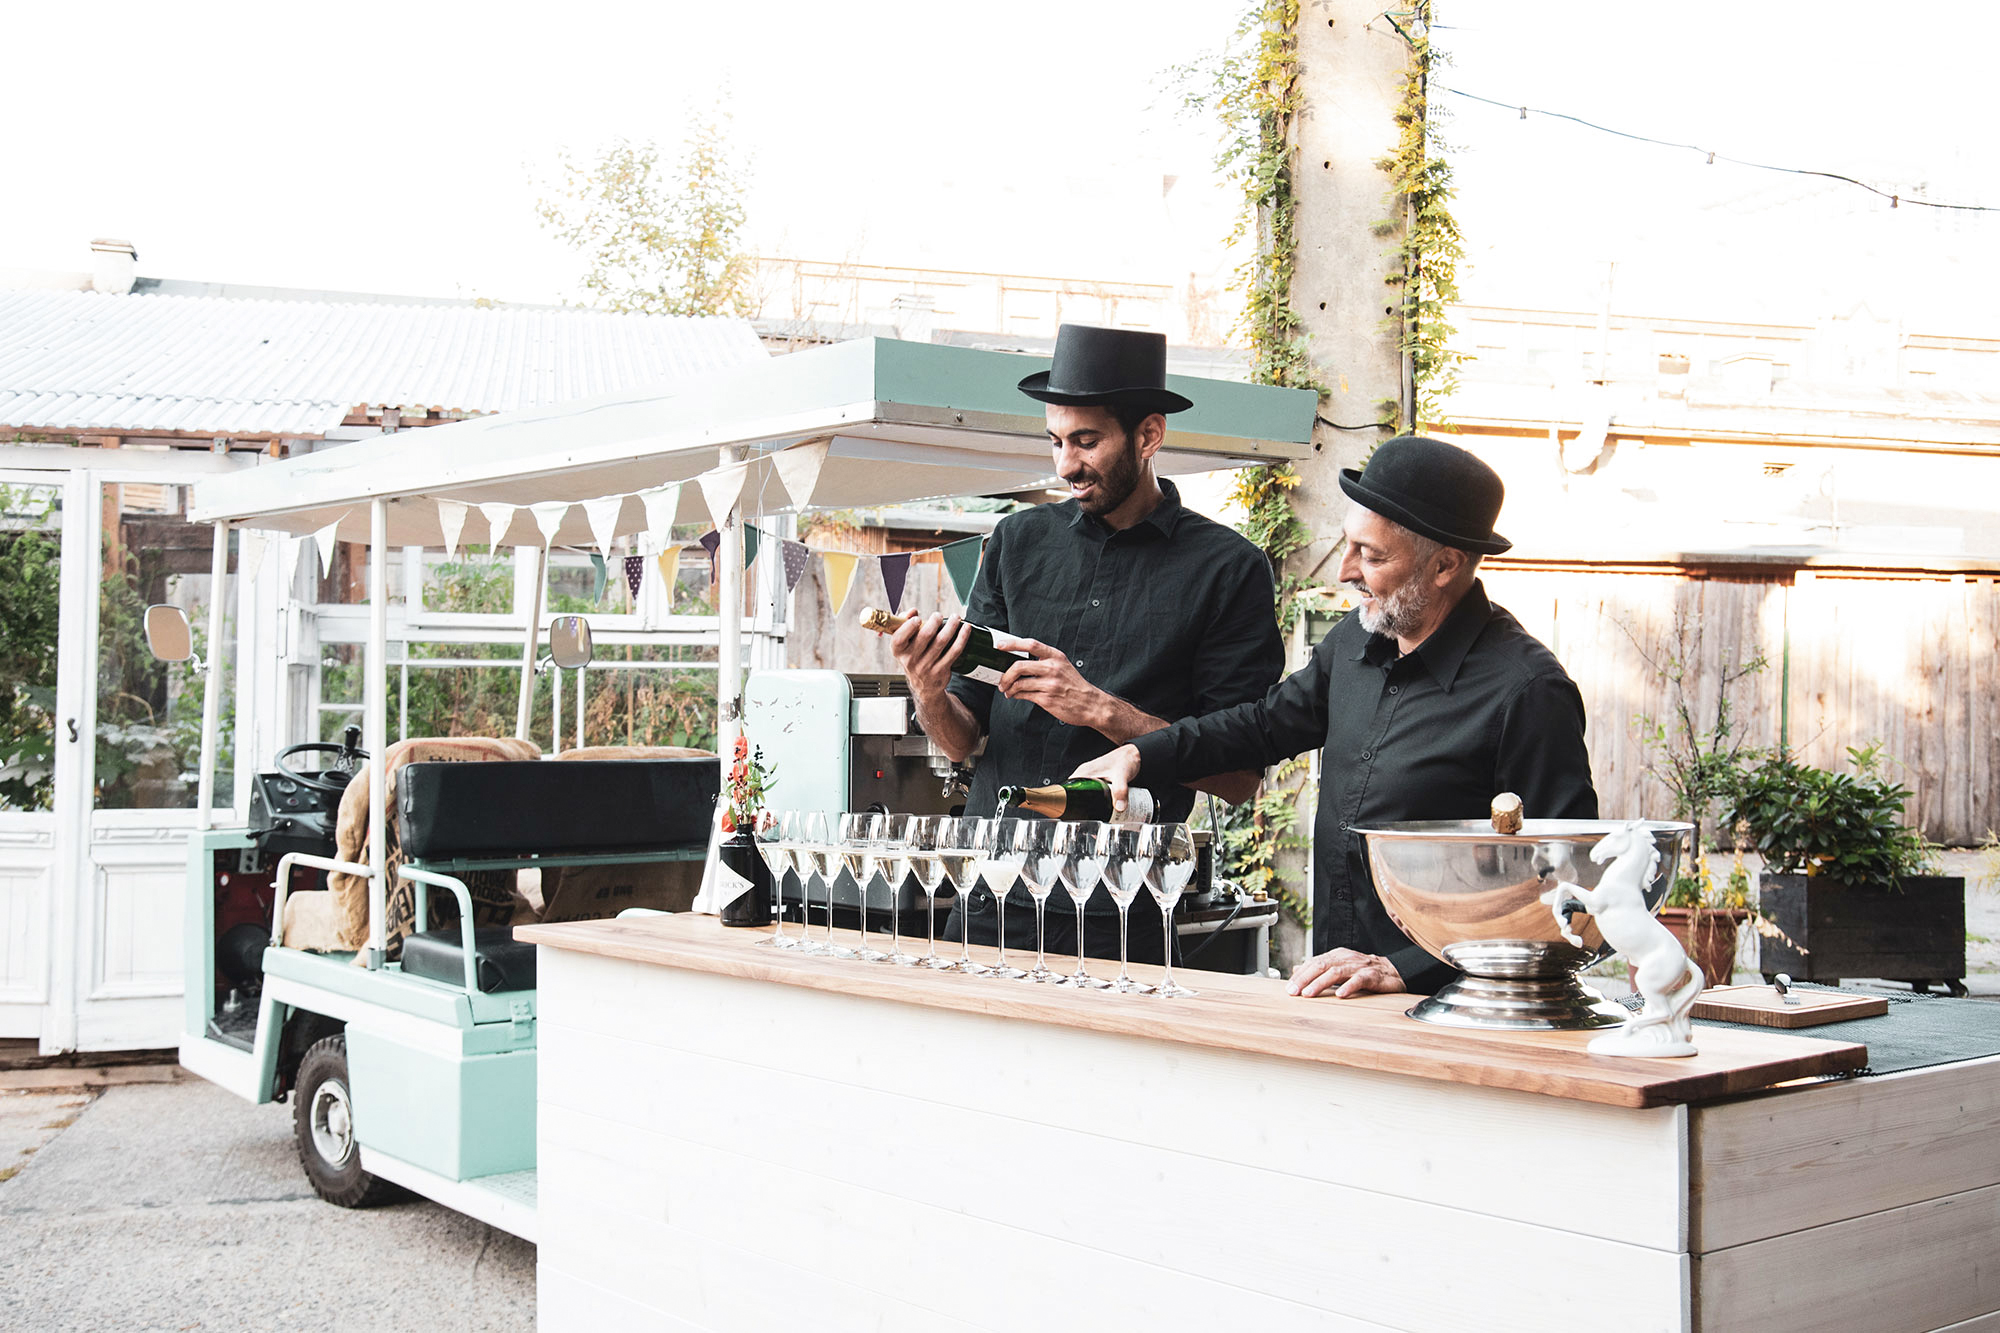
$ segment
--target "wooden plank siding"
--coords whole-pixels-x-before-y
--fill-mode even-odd
[[[1672,703],[1671,684],[1657,668],[1676,657],[1688,665],[1699,726],[1711,725],[1721,680],[1729,670],[1762,652],[1766,669],[1736,681],[1729,691],[1738,733],[1760,747],[1786,740],[1802,761],[1844,768],[1847,748],[1879,741],[1895,763],[1892,773],[1915,793],[1911,815],[1931,838],[1949,845],[1975,845],[2000,823],[2000,581],[1991,575],[1873,576],[1836,572],[1698,577],[1674,570],[1602,572],[1499,567],[1484,573],[1489,593],[1556,651],[1584,693],[1595,782],[1606,817],[1666,814],[1663,789],[1647,773],[1635,718],[1667,716]],[[1789,717],[1785,705],[1789,640]]]

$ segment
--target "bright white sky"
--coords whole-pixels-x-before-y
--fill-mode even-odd
[[[752,241],[764,254],[1178,283],[1217,271],[1232,201],[1207,174],[1212,131],[1178,119],[1161,71],[1220,43],[1240,10],[1239,0],[898,0],[509,4],[77,4],[16,0],[0,8],[8,107],[0,128],[0,268],[85,269],[95,235],[133,239],[146,276],[548,302],[568,293],[578,265],[536,225],[534,176],[550,177],[559,145],[586,151],[616,136],[677,143],[687,109],[726,95],[753,165]],[[2000,215],[1943,215],[1877,202],[1850,187],[1743,170],[1446,97],[1471,262],[1469,300],[1591,309],[1606,258],[1617,261],[1619,306],[1630,313],[1811,318],[1865,301],[1930,332],[1969,333],[2000,327]],[[1684,3],[1671,7],[1550,0],[1438,0],[1448,84],[1742,157],[1833,170],[1939,198],[2000,205],[2000,160],[1988,141],[1996,6],[1961,0],[1914,9],[1878,3]],[[1162,206],[1161,176],[1182,178]]]

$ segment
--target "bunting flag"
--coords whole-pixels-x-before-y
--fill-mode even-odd
[[[802,579],[809,565],[811,549],[802,542],[786,539],[780,544],[787,595],[791,594]]]
[[[608,568],[606,558],[601,554],[594,553],[590,555],[593,571],[593,584],[590,600],[594,607],[599,604],[608,582]]]
[[[623,574],[632,602],[636,604],[641,590],[645,565],[645,557],[636,554],[623,557]],[[673,552],[677,561],[679,548],[675,547]]]
[[[747,570],[754,562],[758,553],[762,532],[753,525],[745,524],[743,534],[743,563]]]
[[[680,502],[681,484],[675,483],[669,486],[641,493],[640,497],[645,511],[647,533],[663,544],[670,538],[672,525],[675,521]]]
[[[844,605],[850,592],[860,557],[852,553],[828,551],[820,551],[819,555],[826,569],[828,592],[832,611],[837,615]]]
[[[439,499],[436,504],[446,558],[450,559],[458,549],[469,507],[463,503]]]
[[[712,521],[718,528],[726,526],[743,490],[747,474],[747,464],[738,462],[700,474],[697,480]]]
[[[771,456],[772,462],[794,507],[803,510],[809,506],[816,483],[828,454],[831,441],[829,437],[805,442],[785,449]]]
[[[268,538],[263,531],[245,529],[240,531],[238,555],[238,575],[244,586],[253,583],[262,565],[267,548]]]
[[[569,502],[544,502],[527,506],[542,534],[544,547],[552,545],[562,523],[566,517],[570,506]]]
[[[624,496],[608,496],[584,501],[582,505],[594,540],[601,554],[608,557],[616,532]]]
[[[346,514],[313,533],[313,539],[318,550],[322,579],[330,578],[332,564],[337,546],[337,529]]]
[[[720,531],[712,528],[697,540],[707,553],[712,563],[714,562],[718,553],[721,537]]]
[[[887,595],[886,609],[893,613],[899,610],[911,562],[911,552],[883,555],[880,559],[881,573]]]
[[[677,582],[680,557],[686,543],[675,543],[664,548],[656,557],[657,565],[671,601],[673,590]]]
[[[940,548],[940,556],[961,604],[968,604],[983,551],[984,538],[976,536],[950,543]]]
[[[477,506],[489,525],[488,545],[495,554],[506,538],[517,506],[510,503],[481,503]]]

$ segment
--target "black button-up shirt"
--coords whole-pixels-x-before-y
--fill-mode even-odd
[[[1596,818],[1598,808],[1584,742],[1585,716],[1580,694],[1558,661],[1476,583],[1432,635],[1408,655],[1399,655],[1395,640],[1363,630],[1358,615],[1348,615],[1317,645],[1308,664],[1252,703],[1179,723],[1139,739],[1142,785],[1273,763],[1315,747],[1324,747],[1314,839],[1314,951],[1345,947],[1388,957],[1412,991],[1432,991],[1456,974],[1410,941],[1388,916],[1372,888],[1357,827],[1388,821],[1486,818],[1493,795],[1515,791],[1531,818]]]
[[[966,615],[973,623],[1051,645],[1065,652],[1086,681],[1154,716],[1171,721],[1258,699],[1283,670],[1283,647],[1274,612],[1274,585],[1268,562],[1250,542],[1231,529],[1183,507],[1173,483],[1161,479],[1162,501],[1145,519],[1124,530],[1111,529],[1072,500],[1018,512],[1001,521],[989,540]],[[1001,697],[995,687],[955,675],[948,688],[976,717],[989,738],[969,792],[967,814],[991,815],[1001,785],[1061,783],[1079,765],[1116,747],[1094,729],[1062,723],[1033,703]],[[1183,820],[1192,807],[1194,792],[1170,783],[1155,791],[1159,820]]]

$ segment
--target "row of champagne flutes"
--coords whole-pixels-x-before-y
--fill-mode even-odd
[[[1167,972],[1156,986],[1129,975],[1129,911],[1143,886],[1161,909],[1164,940],[1172,942],[1172,912],[1196,869],[1194,841],[1186,825],[909,815],[859,812],[830,817],[820,812],[790,811],[764,823],[755,834],[782,910],[782,883],[787,870],[798,876],[804,898],[799,936],[786,931],[781,909],[776,932],[761,943],[803,953],[1082,988],[1177,996],[1197,994],[1173,980],[1169,947]],[[1000,947],[994,964],[977,962],[966,943],[955,960],[938,954],[935,924],[936,902],[948,886],[963,897],[981,879],[995,895]],[[880,872],[891,889],[891,950],[885,953],[869,945],[866,910],[861,911],[858,943],[836,941],[832,920],[832,885],[842,866],[851,874],[865,902],[867,885]],[[1084,951],[1084,904],[1102,881],[1120,912],[1120,967],[1117,979],[1099,978],[1086,969]],[[1005,942],[1005,898],[1017,877],[1035,902],[1037,947],[1035,965],[1028,971],[1009,964]],[[1046,903],[1059,883],[1076,911],[1078,946],[1075,971],[1063,974],[1046,965]],[[923,895],[929,945],[921,956],[903,951],[900,927],[900,886],[912,875]],[[825,897],[826,933],[816,937],[809,926],[815,879]]]

